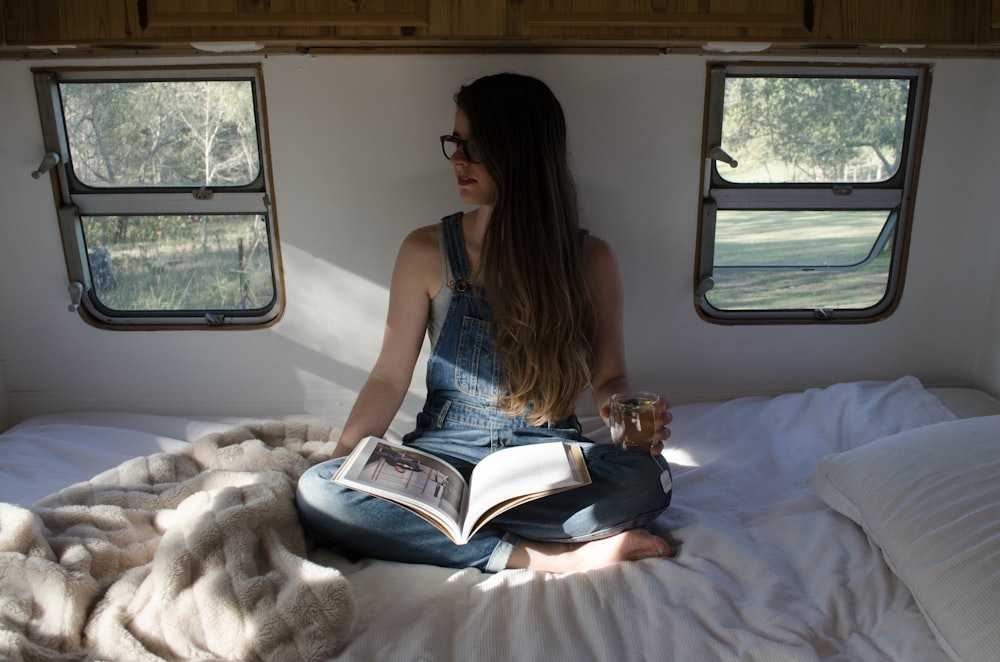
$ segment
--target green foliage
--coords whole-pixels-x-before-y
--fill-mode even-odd
[[[905,126],[910,81],[906,79],[844,78],[733,77],[726,80],[722,147],[741,163],[738,169],[723,171],[723,177],[735,182],[822,182],[879,181],[887,179],[898,169]]]
[[[257,177],[260,167],[251,81],[130,81],[126,82],[84,82],[62,83],[60,87],[74,173],[85,184],[96,187],[192,187],[248,184]]]

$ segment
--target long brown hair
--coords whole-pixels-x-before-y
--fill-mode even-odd
[[[454,99],[469,119],[471,137],[496,188],[497,196],[487,228],[476,277],[484,286],[493,314],[496,349],[504,377],[501,403],[512,416],[524,416],[535,425],[561,420],[572,413],[582,391],[590,384],[596,316],[584,274],[577,193],[568,160],[565,117],[558,101],[546,84],[530,76],[503,73],[484,77],[460,89]]]

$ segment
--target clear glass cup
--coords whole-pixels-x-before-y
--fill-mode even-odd
[[[648,453],[655,442],[656,418],[656,410],[661,400],[659,394],[643,391],[630,391],[614,394],[611,399],[610,429],[612,441],[626,450]]]

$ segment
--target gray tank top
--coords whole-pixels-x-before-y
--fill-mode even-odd
[[[428,323],[428,335],[432,350],[436,345],[444,320],[449,308],[453,291],[450,283],[448,262],[443,229],[441,224],[438,224],[438,236],[442,267],[442,286],[438,293],[432,298],[430,305],[430,313]]]

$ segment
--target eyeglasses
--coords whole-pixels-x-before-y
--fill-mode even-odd
[[[450,161],[457,151],[461,149],[462,153],[469,162],[474,163],[480,163],[481,161],[478,151],[474,143],[467,139],[462,139],[454,135],[441,135],[440,139],[443,155]]]

